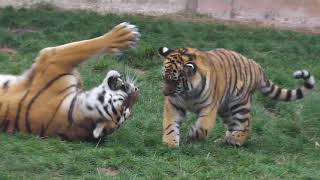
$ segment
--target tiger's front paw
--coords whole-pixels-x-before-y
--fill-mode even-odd
[[[138,40],[139,40],[140,34],[137,27],[127,22],[123,22],[113,28],[112,31],[111,31],[105,35],[107,39],[110,44],[108,44],[108,48],[110,52],[115,54],[119,54],[123,51],[133,47],[136,45]]]
[[[226,143],[231,145],[238,146],[242,146],[247,138],[249,133],[249,131],[226,131],[225,140]]]
[[[179,136],[178,138],[173,136],[163,136],[163,140],[162,138],[163,144],[165,144],[170,147],[178,147],[179,145]]]
[[[187,143],[191,144],[196,142],[204,138],[208,135],[208,131],[204,129],[200,128],[193,127],[189,130],[187,140]]]

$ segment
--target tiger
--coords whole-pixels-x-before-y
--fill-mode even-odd
[[[133,104],[139,93],[138,89],[132,81],[127,81],[118,71],[110,70],[100,85],[90,90],[86,91],[82,90],[82,81],[77,66],[93,57],[106,54],[119,54],[126,50],[135,46],[139,40],[140,34],[136,26],[125,22],[114,27],[108,32],[96,38],[73,42],[53,47],[47,47],[39,51],[31,67],[23,73],[19,75],[0,75],[0,127],[2,131],[9,134],[20,133],[25,133],[45,138],[48,137],[59,137],[68,140],[92,141],[111,133],[115,130],[129,117]]]
[[[225,135],[222,140],[227,144],[234,146],[242,146],[249,135],[251,130],[251,123],[252,119],[250,114],[252,97],[257,88],[265,95],[275,100],[284,101],[292,101],[302,99],[315,86],[315,78],[307,70],[298,70],[293,73],[294,78],[304,80],[304,85],[296,89],[291,90],[280,87],[267,78],[266,74],[261,66],[253,60],[246,57],[234,51],[221,48],[214,49],[209,51],[204,51],[194,48],[186,48],[170,49],[166,47],[161,47],[158,51],[163,60],[162,75],[162,92],[164,96],[163,125],[163,133],[162,140],[164,144],[173,147],[179,146],[180,142],[180,127],[183,119],[188,111],[195,113],[197,117],[195,124],[189,129],[187,136],[187,143],[194,143],[207,137],[211,130],[214,126],[217,115],[221,117],[223,124],[226,129]]]

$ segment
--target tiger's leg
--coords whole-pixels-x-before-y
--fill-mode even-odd
[[[194,126],[190,128],[189,133],[188,131],[187,143],[193,143],[208,136],[209,133],[214,126],[216,118],[217,108],[218,107],[214,107],[210,106],[200,111],[199,115],[198,113],[198,118]]]
[[[248,137],[250,133],[251,117],[250,113],[251,109],[251,100],[250,102],[251,96],[250,98],[246,98],[246,100],[240,103],[238,103],[234,105],[230,108],[230,116],[228,117],[223,118],[224,123],[227,129],[225,136],[225,142],[232,145],[241,146],[243,145],[245,141]]]
[[[121,52],[135,45],[139,38],[138,30],[135,26],[128,23],[121,23],[113,28],[111,31],[99,37],[87,40],[79,41],[66,44],[54,47],[49,47],[41,50],[37,58],[38,64],[49,63],[47,64],[58,65],[68,71],[73,68],[77,65],[92,57],[99,55],[108,54],[116,54]]]
[[[180,124],[182,119],[185,115],[185,111],[175,106],[166,98],[165,101],[165,103],[163,115],[163,137],[162,141],[169,146],[174,147],[179,146],[180,138]]]

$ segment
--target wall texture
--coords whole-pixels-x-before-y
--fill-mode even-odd
[[[18,7],[29,7],[40,2],[50,3],[60,8],[67,9],[84,9],[96,11],[100,13],[137,13],[151,15],[169,14],[184,11],[189,11],[194,13],[205,14],[216,19],[229,20],[243,22],[260,22],[268,25],[298,28],[317,28],[320,32],[320,0],[0,0],[0,7],[11,6]]]
[[[197,6],[197,12],[210,15],[212,17],[223,19],[242,21],[253,21],[286,25],[286,26],[299,27],[320,27],[320,0],[199,0]]]
[[[186,9],[186,5],[188,0],[0,0],[0,7],[10,6],[19,7],[29,7],[35,4],[40,3],[48,3],[53,4],[59,8],[68,9],[84,9],[96,11],[100,13],[106,13],[104,12],[113,13],[137,13],[153,15],[161,14],[174,13],[179,11],[183,11]]]

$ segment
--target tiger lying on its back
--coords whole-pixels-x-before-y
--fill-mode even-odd
[[[315,78],[307,71],[303,70],[294,72],[295,78],[304,80],[304,86],[294,90],[283,89],[274,84],[267,78],[260,65],[236,52],[223,49],[218,49],[206,52],[191,48],[184,48],[173,50],[164,47],[159,49],[160,55],[164,57],[163,78],[163,94],[166,96],[165,101],[163,119],[163,142],[171,146],[178,146],[180,141],[179,130],[180,124],[182,119],[188,110],[196,113],[198,118],[194,126],[189,130],[187,142],[191,143],[207,136],[210,130],[213,128],[217,114],[220,115],[227,130],[225,136],[225,141],[229,144],[240,146],[244,143],[250,132],[251,119],[250,115],[251,105],[251,98],[256,88],[260,89],[264,95],[276,100],[291,101],[303,98],[309,90],[313,88],[315,83]]]
[[[41,50],[32,67],[26,72],[20,76],[6,75],[0,75],[0,126],[1,130],[8,133],[21,132],[29,133],[37,135],[41,137],[54,136],[59,136],[71,140],[90,140],[102,136],[103,130],[110,132],[119,127],[127,117],[128,117],[136,96],[138,95],[137,90],[131,82],[125,82],[117,71],[109,71],[102,84],[89,91],[83,92],[80,77],[75,68],[79,64],[97,55],[118,53],[131,47],[136,44],[139,34],[136,27],[127,23],[122,23],[115,27],[109,32],[102,36],[93,39],[75,42],[55,47],[51,47]]]

